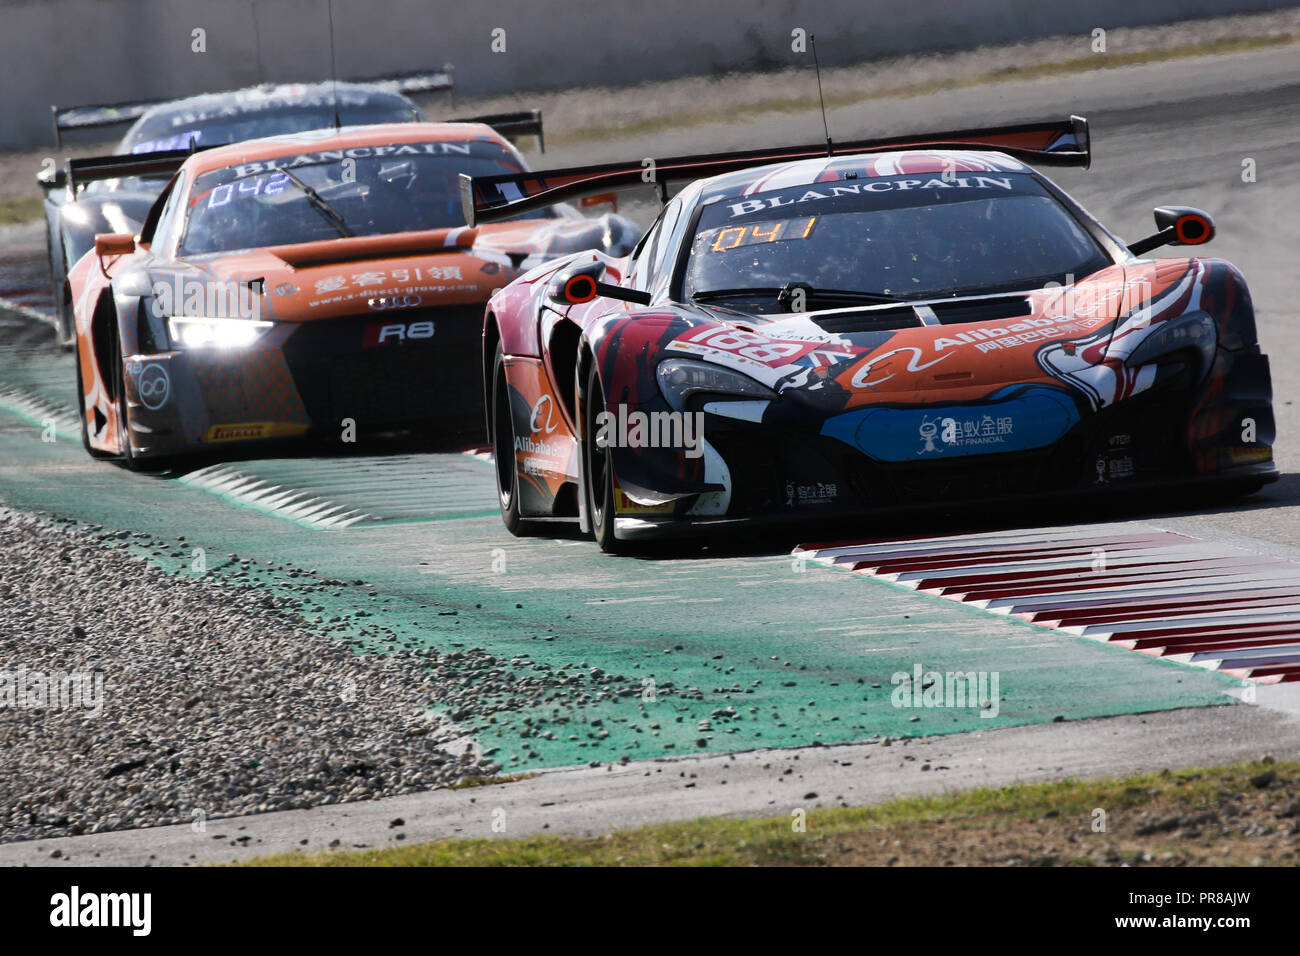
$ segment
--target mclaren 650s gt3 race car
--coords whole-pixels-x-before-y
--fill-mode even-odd
[[[350,441],[398,430],[446,438],[482,435],[480,348],[483,307],[489,295],[536,262],[585,248],[624,257],[640,235],[634,224],[612,213],[588,219],[569,206],[533,210],[478,229],[465,226],[457,175],[517,174],[527,168],[521,155],[485,123],[404,123],[314,131],[223,146],[175,159],[148,157],[114,159],[121,176],[139,175],[171,162],[173,174],[137,234],[102,234],[70,273],[75,330],[77,380],[85,444],[91,455],[120,457],[129,465],[258,440],[317,435]]]
[[[738,520],[823,518],[966,502],[1213,481],[1241,493],[1275,479],[1270,375],[1243,275],[1227,261],[1192,256],[1150,257],[1159,246],[1201,246],[1215,235],[1209,215],[1187,207],[1157,207],[1155,233],[1132,243],[1121,241],[1031,165],[1089,165],[1087,121],[1073,116],[1068,121],[848,143],[664,159],[652,163],[658,183],[690,178],[626,259],[586,251],[537,268],[491,297],[484,320],[485,381],[502,514],[515,534],[537,529],[540,518],[576,517],[606,551],[638,539]],[[480,224],[534,210],[584,192],[637,183],[650,165],[638,162],[461,180],[467,220]]]

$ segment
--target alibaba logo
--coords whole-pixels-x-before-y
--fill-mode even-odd
[[[906,371],[916,373],[939,363],[954,353],[944,353],[934,360],[926,363],[919,362],[923,354],[920,348],[913,346],[906,346],[891,350],[865,363],[853,376],[851,384],[854,388],[866,388],[878,385],[894,377],[893,371],[877,379],[869,378],[875,370],[886,359],[903,352],[912,352],[912,357],[908,360]]]
[[[543,394],[532,408],[530,419],[530,429],[532,433],[542,432],[549,435],[555,431],[558,426],[553,420],[553,409],[552,400],[550,394]],[[538,424],[542,416],[543,409],[545,409],[545,425]]]

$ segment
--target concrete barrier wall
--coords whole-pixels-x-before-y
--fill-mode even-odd
[[[365,76],[455,64],[458,90],[468,96],[596,84],[632,84],[643,80],[784,66],[795,62],[790,33],[797,26],[819,36],[818,51],[824,65],[840,65],[909,52],[963,48],[1053,35],[1291,7],[1297,0],[1098,0],[1072,4],[1059,0],[822,0],[461,0],[334,0],[338,76]],[[321,79],[330,73],[327,0],[0,0],[0,148],[52,143],[48,107],[187,95],[268,81]],[[192,30],[206,31],[206,52],[192,52]],[[493,30],[504,29],[504,52],[493,52]]]

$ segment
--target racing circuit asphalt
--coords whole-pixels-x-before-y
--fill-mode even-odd
[[[1,846],[0,862],[49,863],[54,846],[78,862],[143,862],[227,859],[360,832],[373,845],[389,838],[377,822],[399,806],[417,838],[493,835],[484,805],[518,808],[507,833],[579,832],[705,813],[790,811],[807,791],[823,794],[809,804],[868,801],[971,784],[1150,769],[1300,753],[1298,684],[1259,688],[1255,706],[1233,702],[1242,685],[1231,678],[1040,629],[867,579],[792,561],[786,541],[735,544],[733,551],[636,559],[608,558],[576,538],[512,540],[495,517],[488,465],[458,454],[236,462],[176,479],[143,477],[88,459],[68,430],[53,443],[39,441],[41,417],[69,405],[71,362],[48,347],[6,349],[0,357],[0,504],[197,543],[215,555],[229,553],[365,582],[319,600],[322,620],[365,605],[368,618],[441,649],[459,645],[655,682],[666,691],[651,703],[624,697],[560,715],[552,708],[507,708],[494,724],[464,713],[463,725],[509,772],[599,764],[608,769],[557,770],[484,792],[452,791],[240,820],[261,834],[246,847],[216,847],[182,827],[151,834],[118,833]],[[1150,207],[1168,202],[1204,207],[1217,219],[1214,253],[1241,266],[1253,289],[1262,343],[1272,362],[1281,480],[1246,502],[1194,511],[1118,515],[1119,524],[1066,500],[1029,514],[994,519],[1049,527],[1094,523],[1115,534],[1137,522],[1300,563],[1300,314],[1294,256],[1300,229],[1290,211],[1300,206],[1300,47],[1184,60],[864,103],[830,112],[836,138],[1009,122],[1079,112],[1091,119],[1095,160],[1092,171],[1059,170],[1050,175],[1117,232],[1132,239],[1152,229]],[[532,161],[554,165],[821,139],[821,117],[782,115],[559,149]],[[1003,695],[999,714],[911,712],[889,706],[890,675],[919,661],[929,670],[1000,671]],[[943,509],[917,526],[858,528],[855,535],[936,534],[988,524],[988,516]],[[866,761],[885,736],[944,753],[942,768],[925,772],[901,753]],[[303,517],[354,512],[368,519],[332,530]],[[798,754],[810,785],[774,785]],[[296,510],[271,490],[301,490],[314,504]],[[184,565],[163,551],[144,556],[178,574]],[[279,593],[296,585],[268,571],[264,586]],[[1245,158],[1256,161],[1256,182],[1241,181]],[[30,231],[16,234],[30,247],[40,238]]]

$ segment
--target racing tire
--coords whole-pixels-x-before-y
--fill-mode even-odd
[[[1255,494],[1267,486],[1268,482],[1262,479],[1248,478],[1230,482],[1220,490],[1219,496],[1221,501],[1231,503]]]
[[[503,353],[498,345],[492,372],[492,427],[490,436],[499,507],[504,525],[511,534],[518,537],[535,535],[541,530],[539,522],[528,521],[521,514],[518,474],[515,464],[515,434]]]
[[[71,291],[68,281],[69,267],[66,248],[62,241],[62,232],[60,228],[60,241],[57,248],[50,248],[51,268],[53,276],[52,290],[56,316],[58,343],[63,350],[71,350],[75,344],[75,321]],[[62,267],[61,270],[54,268],[55,256]]]
[[[47,262],[50,271],[51,281],[50,292],[55,309],[56,329],[59,346],[65,350],[71,350],[75,345],[72,314],[67,287],[67,277],[68,273],[66,251],[61,243],[51,231],[47,212],[46,224]],[[62,236],[62,228],[57,226],[59,240]]]
[[[615,538],[614,471],[612,449],[598,447],[595,437],[598,431],[597,420],[606,407],[603,392],[593,363],[586,382],[585,420],[584,439],[582,444],[583,464],[583,490],[589,523],[593,537],[602,551],[611,554],[627,554],[633,550],[628,543]]]
[[[74,349],[76,344],[76,339],[73,310],[70,291],[65,284],[61,284],[55,288],[56,313],[59,344],[64,351],[70,351]]]
[[[85,450],[92,458],[101,459],[111,457],[110,454],[95,448],[90,443],[87,418],[85,406],[85,392],[81,370],[81,352],[79,340],[74,337],[73,347],[74,354],[76,389],[76,406],[80,425],[79,430],[82,443]]]

